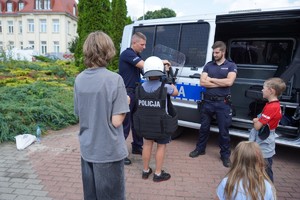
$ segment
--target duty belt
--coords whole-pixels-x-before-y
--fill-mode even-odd
[[[226,100],[226,99],[228,95],[224,96],[218,96],[204,95],[204,100],[219,101],[221,101]]]

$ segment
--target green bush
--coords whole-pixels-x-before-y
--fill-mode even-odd
[[[72,124],[76,124],[79,120],[74,116],[73,107],[73,87],[75,76],[78,72],[74,64],[65,65],[65,64],[60,65],[56,63],[49,64],[41,63],[18,62],[16,63],[0,63],[0,134],[0,142],[14,140],[14,136],[27,133],[34,134],[38,124],[44,133],[49,129],[56,130],[66,127]]]

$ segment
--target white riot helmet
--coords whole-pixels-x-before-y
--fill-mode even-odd
[[[152,57],[147,58],[144,63],[144,77],[159,76],[163,76],[164,74],[164,65],[161,59],[155,56],[150,56]]]

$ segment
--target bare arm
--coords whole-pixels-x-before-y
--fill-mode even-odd
[[[172,92],[171,96],[177,96],[178,95],[178,91],[177,87],[173,84],[171,85],[173,89],[173,94]]]
[[[122,113],[124,114],[120,114],[114,115],[112,117],[112,123],[115,128],[118,128],[123,122],[125,118],[126,114],[127,113]],[[131,100],[129,96],[127,94],[127,100],[129,106],[130,104],[130,100]]]
[[[124,113],[120,114],[114,115],[112,117],[112,123],[115,128],[117,128],[121,126],[125,118],[126,114]]]
[[[254,118],[253,121],[253,125],[256,130],[258,130],[264,125],[262,123],[258,121],[260,119],[258,118]]]
[[[136,66],[137,68],[142,69],[143,69],[144,65],[144,61],[142,60],[140,61],[136,64]]]
[[[236,73],[234,72],[229,72],[226,78],[220,79],[216,78],[212,78],[208,77],[207,79],[209,79],[207,80],[217,85],[219,86],[217,87],[227,87],[232,86],[234,81],[236,78]]]
[[[204,72],[201,74],[200,81],[200,85],[208,88],[212,88],[219,87],[218,85],[210,81],[209,80],[208,73]]]

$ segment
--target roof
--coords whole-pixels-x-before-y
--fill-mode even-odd
[[[3,14],[10,13],[8,14],[23,13],[32,13],[39,12],[37,13],[45,12],[49,13],[53,12],[57,13],[60,12],[67,13],[75,17],[78,15],[77,4],[75,0],[50,0],[51,5],[51,9],[48,10],[44,9],[35,9],[35,0],[0,0],[1,8],[1,9],[0,13]],[[13,4],[13,12],[6,12],[6,3],[8,2],[12,2]],[[24,2],[24,7],[20,12],[18,9],[18,3],[20,2]],[[73,9],[74,5],[76,8],[76,15],[73,15]],[[46,0],[42,0],[40,1],[44,1]]]

